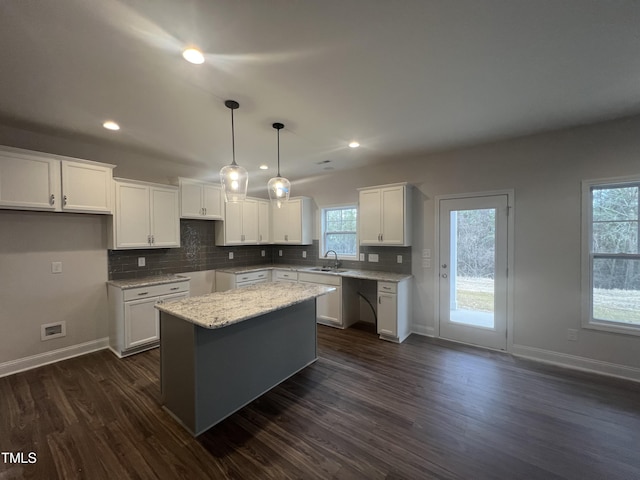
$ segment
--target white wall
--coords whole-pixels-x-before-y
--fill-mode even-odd
[[[105,283],[107,279],[106,216],[80,214],[27,212],[0,210],[0,342],[0,364],[86,343],[99,345],[99,341],[107,336],[107,292]],[[66,337],[41,341],[40,325],[59,321],[66,321]],[[51,274],[51,264],[54,260],[62,262],[63,273]]]
[[[357,201],[357,187],[407,181],[415,186],[414,203],[413,273],[415,277],[414,308],[414,331],[433,335],[436,325],[434,306],[435,290],[433,269],[422,269],[421,250],[435,246],[435,195],[515,189],[515,280],[513,329],[510,333],[513,353],[640,379],[640,338],[581,328],[580,285],[580,204],[581,180],[640,174],[640,117],[629,119],[576,128],[405,160],[338,174],[292,187],[298,195],[311,195],[319,206]],[[580,330],[578,342],[567,341],[568,328]]]

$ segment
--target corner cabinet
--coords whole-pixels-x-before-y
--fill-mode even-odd
[[[0,151],[0,208],[11,209],[100,214],[112,214],[112,171],[115,166],[90,161],[32,151],[3,147]]]
[[[282,203],[280,209],[276,206],[272,205],[271,211],[272,227],[271,231],[272,235],[272,243],[280,244],[308,245],[312,244],[312,230],[313,222],[312,199],[308,197],[296,197]]]
[[[114,181],[115,189],[115,210],[109,238],[109,249],[129,249],[168,248],[180,246],[179,203],[178,188],[169,186],[119,179]]]
[[[372,245],[411,246],[411,230],[410,226],[411,216],[411,186],[405,183],[388,185],[359,189],[359,229],[360,245]]]
[[[377,293],[377,331],[379,338],[399,343],[405,340],[410,333],[411,299],[410,292],[411,282],[410,278],[397,282],[378,282]]]
[[[241,245],[256,245],[269,243],[269,206],[266,200],[248,198],[241,202],[228,202],[224,203],[225,219],[222,225],[216,226],[215,233],[215,242],[218,246]]]
[[[223,211],[224,204],[221,185],[183,178],[179,178],[180,202],[180,217],[183,218],[209,220],[221,220],[224,218]]]

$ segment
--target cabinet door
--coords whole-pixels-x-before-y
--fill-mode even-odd
[[[273,204],[271,206],[271,212],[272,238],[274,243],[285,243],[285,237],[287,229],[287,217],[288,211],[285,206],[290,202],[283,202],[280,208],[279,208]]]
[[[150,217],[149,194],[149,187],[143,185],[122,183],[116,183],[115,191],[116,195],[115,213],[114,217],[115,221],[115,243],[116,248],[148,248],[150,245],[149,241],[150,237]]]
[[[242,242],[242,202],[227,202],[225,205],[225,218],[223,227],[225,230],[224,244],[238,244]]]
[[[33,210],[59,211],[61,207],[60,188],[60,161],[52,159],[14,155],[8,152],[2,152],[0,156],[0,207],[5,208]]]
[[[242,204],[242,243],[253,244],[258,243],[258,202],[255,200],[245,200]]]
[[[374,190],[368,190],[360,191],[359,196],[359,228],[360,244],[377,244],[380,242],[381,226],[380,222],[381,216],[381,193],[379,189]]]
[[[125,309],[124,320],[124,348],[127,349],[135,347],[159,340],[160,335],[159,330],[159,312],[154,307],[158,297],[146,299],[129,301],[124,304]]]
[[[285,242],[287,243],[302,244],[302,201],[298,199],[294,200],[291,200],[283,204],[282,208],[286,210],[286,216],[287,220],[286,227]]]
[[[404,187],[398,186],[381,189],[381,223],[382,243],[390,245],[401,245],[405,243],[404,232],[405,212]]]
[[[335,291],[331,292],[328,294],[316,298],[317,312],[317,322],[338,326],[342,326],[342,287],[337,286]]]
[[[397,337],[397,295],[393,294],[378,293],[378,306],[377,310],[378,332],[379,334],[393,337]]]
[[[179,201],[177,189],[168,189],[156,187],[150,187],[150,214],[151,220],[150,227],[153,247],[180,247]]]
[[[62,161],[62,192],[63,196],[62,207],[64,211],[76,212],[99,213],[107,214],[112,212],[111,205],[112,175],[112,169],[107,167],[79,162]]]
[[[202,200],[203,186],[198,183],[187,182],[180,180],[180,214],[181,218],[194,218],[199,219],[203,217],[203,205]]]
[[[268,201],[258,201],[258,243],[270,243],[270,210]]]
[[[202,186],[203,197],[204,217],[208,219],[223,219],[223,209],[222,191],[220,187],[213,185],[205,185]]]

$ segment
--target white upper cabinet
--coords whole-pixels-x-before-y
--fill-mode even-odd
[[[112,213],[111,199],[112,187],[112,167],[90,163],[62,161],[62,211],[93,213]]]
[[[3,147],[0,151],[0,208],[19,209],[24,210],[59,211],[111,214],[112,210],[111,194],[112,188],[112,171],[114,166],[31,151]]]
[[[140,182],[118,180],[114,182],[115,186],[115,209],[109,248],[116,249],[155,248],[180,247],[179,203],[178,188],[174,187]]]
[[[261,200],[248,198],[241,202],[229,202],[225,203],[225,219],[222,225],[216,225],[215,233],[216,239],[216,245],[245,245],[249,244],[253,245],[261,243],[259,229],[261,222],[259,215],[263,209],[259,207]]]
[[[223,205],[222,190],[220,185],[214,183],[210,183],[184,178],[179,178],[180,198],[180,217],[184,218],[214,220],[223,220]]]
[[[267,244],[271,242],[270,231],[270,217],[271,219],[270,210],[270,202],[266,200],[258,200],[258,243],[263,244]]]
[[[311,198],[305,197],[296,197],[282,203],[280,208],[272,204],[271,207],[272,231],[272,243],[277,244],[286,244],[307,245],[312,243],[312,235],[313,215]]]
[[[411,219],[410,185],[404,183],[359,189],[359,236],[361,245],[380,245],[411,246],[411,240],[410,217]]]

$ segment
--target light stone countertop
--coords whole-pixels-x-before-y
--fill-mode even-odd
[[[240,267],[221,268],[216,271],[234,274],[250,273],[256,271],[265,270],[284,269],[293,271],[314,273],[352,278],[392,282],[399,282],[412,277],[412,274],[402,274],[387,272],[346,268],[339,272],[333,272],[329,271],[325,272],[313,270],[314,266],[300,266],[285,264],[265,264],[261,265],[255,265]]]
[[[284,289],[281,283],[262,283],[241,288],[194,297],[155,305],[158,310],[205,328],[213,329],[220,328],[303,302],[334,291],[336,287],[328,287],[319,285],[290,283]]]
[[[106,282],[109,284],[124,290],[141,287],[145,287],[170,283],[179,282],[186,282],[190,281],[190,277],[172,274],[168,274],[166,275],[160,275],[137,278],[118,280],[113,280]]]

